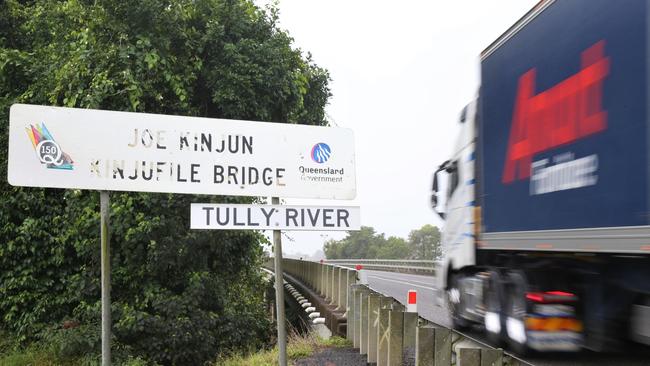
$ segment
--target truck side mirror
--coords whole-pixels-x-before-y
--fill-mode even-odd
[[[438,189],[439,191],[438,182],[438,173],[446,169],[448,165],[449,161],[446,161],[438,167],[438,169],[434,172],[433,177],[432,191],[431,200],[431,204],[434,211],[444,220],[445,218],[445,213],[437,211],[438,201]]]

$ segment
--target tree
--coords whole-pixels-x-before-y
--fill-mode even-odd
[[[366,226],[362,226],[359,231],[348,231],[346,237],[341,240],[330,240],[325,243],[324,248],[325,255],[329,259],[338,259],[377,258],[377,252],[384,244],[386,240],[383,234],[377,234],[374,228]]]
[[[379,249],[377,254],[377,258],[384,259],[404,259],[409,257],[410,252],[410,248],[407,242],[402,238],[391,236],[386,241],[383,246]]]
[[[11,104],[23,103],[209,117],[326,125],[324,107],[329,97],[328,73],[291,46],[292,38],[277,26],[277,8],[262,10],[248,0],[36,0],[30,1],[6,0],[0,3],[0,114],[1,177],[6,177],[8,111]],[[160,194],[116,193],[112,194],[112,286],[114,331],[117,347],[162,364],[201,364],[219,354],[259,346],[268,340],[270,327],[261,306],[264,282],[258,270],[262,254],[262,235],[247,231],[215,232],[189,231],[189,202],[250,203],[251,199]],[[96,192],[11,187],[2,179],[0,193],[0,327],[11,330],[24,340],[33,339],[42,329],[55,329],[64,319],[77,319],[81,326],[71,331],[81,334],[75,353],[98,352],[99,316],[99,271],[98,198]],[[102,138],[93,134],[89,124],[89,138]]]
[[[411,258],[426,260],[439,259],[442,254],[440,242],[440,232],[438,228],[432,225],[426,224],[419,229],[411,231],[408,238],[409,245],[411,248]]]

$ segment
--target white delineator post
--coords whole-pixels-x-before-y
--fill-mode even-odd
[[[363,265],[359,264],[358,263],[355,267],[356,270],[358,275],[359,284],[368,284],[368,281],[366,271],[363,271]]]
[[[410,312],[417,313],[417,291],[415,290],[409,290],[408,292],[407,301],[407,305],[406,312]]]

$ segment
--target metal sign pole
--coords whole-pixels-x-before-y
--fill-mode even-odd
[[[273,230],[274,255],[275,273],[276,302],[278,346],[279,348],[279,366],[287,366],[287,354],[286,350],[287,346],[286,327],[285,312],[283,279],[282,261],[281,230]],[[279,197],[272,197],[272,205],[279,205]]]
[[[102,319],[102,366],[111,366],[111,350],[110,346],[111,332],[111,310],[110,287],[110,248],[109,225],[109,203],[110,197],[108,191],[100,191],[101,233],[101,297]]]

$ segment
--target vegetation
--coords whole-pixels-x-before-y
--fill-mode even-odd
[[[351,347],[350,341],[340,337],[333,337],[327,340],[320,338],[312,333],[308,333],[302,336],[295,333],[289,337],[287,348],[287,357],[288,361],[296,360],[308,357],[322,348],[333,347]],[[277,365],[278,356],[278,349],[276,347],[272,349],[247,355],[240,355],[220,360],[215,363],[214,366],[272,366]]]
[[[373,227],[363,226],[360,231],[349,231],[346,237],[341,240],[330,240],[325,243],[323,249],[327,259],[354,259],[358,258],[369,259],[423,259],[427,260],[438,259],[442,255],[440,243],[440,232],[438,228],[427,224],[421,228],[410,232],[408,240],[392,236],[386,238],[384,234],[378,234]]]
[[[251,0],[6,0],[0,2],[0,144],[0,176],[6,177],[9,106],[22,103],[196,116],[326,125],[324,107],[329,97],[328,74],[291,46],[292,38],[277,26],[277,8],[259,9]],[[248,231],[207,232],[189,230],[189,203],[200,201],[247,203],[250,199],[163,194],[113,193],[111,198],[112,250],[113,348],[126,357],[167,365],[201,364],[221,353],[257,349],[268,344],[272,327],[264,314],[262,277],[258,272],[264,239],[259,233]],[[4,179],[0,181],[0,326],[20,343],[11,349],[37,344],[57,344],[57,356],[75,360],[99,354],[100,279],[99,272],[99,209],[97,192],[10,187]],[[92,124],[89,120],[88,138],[94,139]]]

